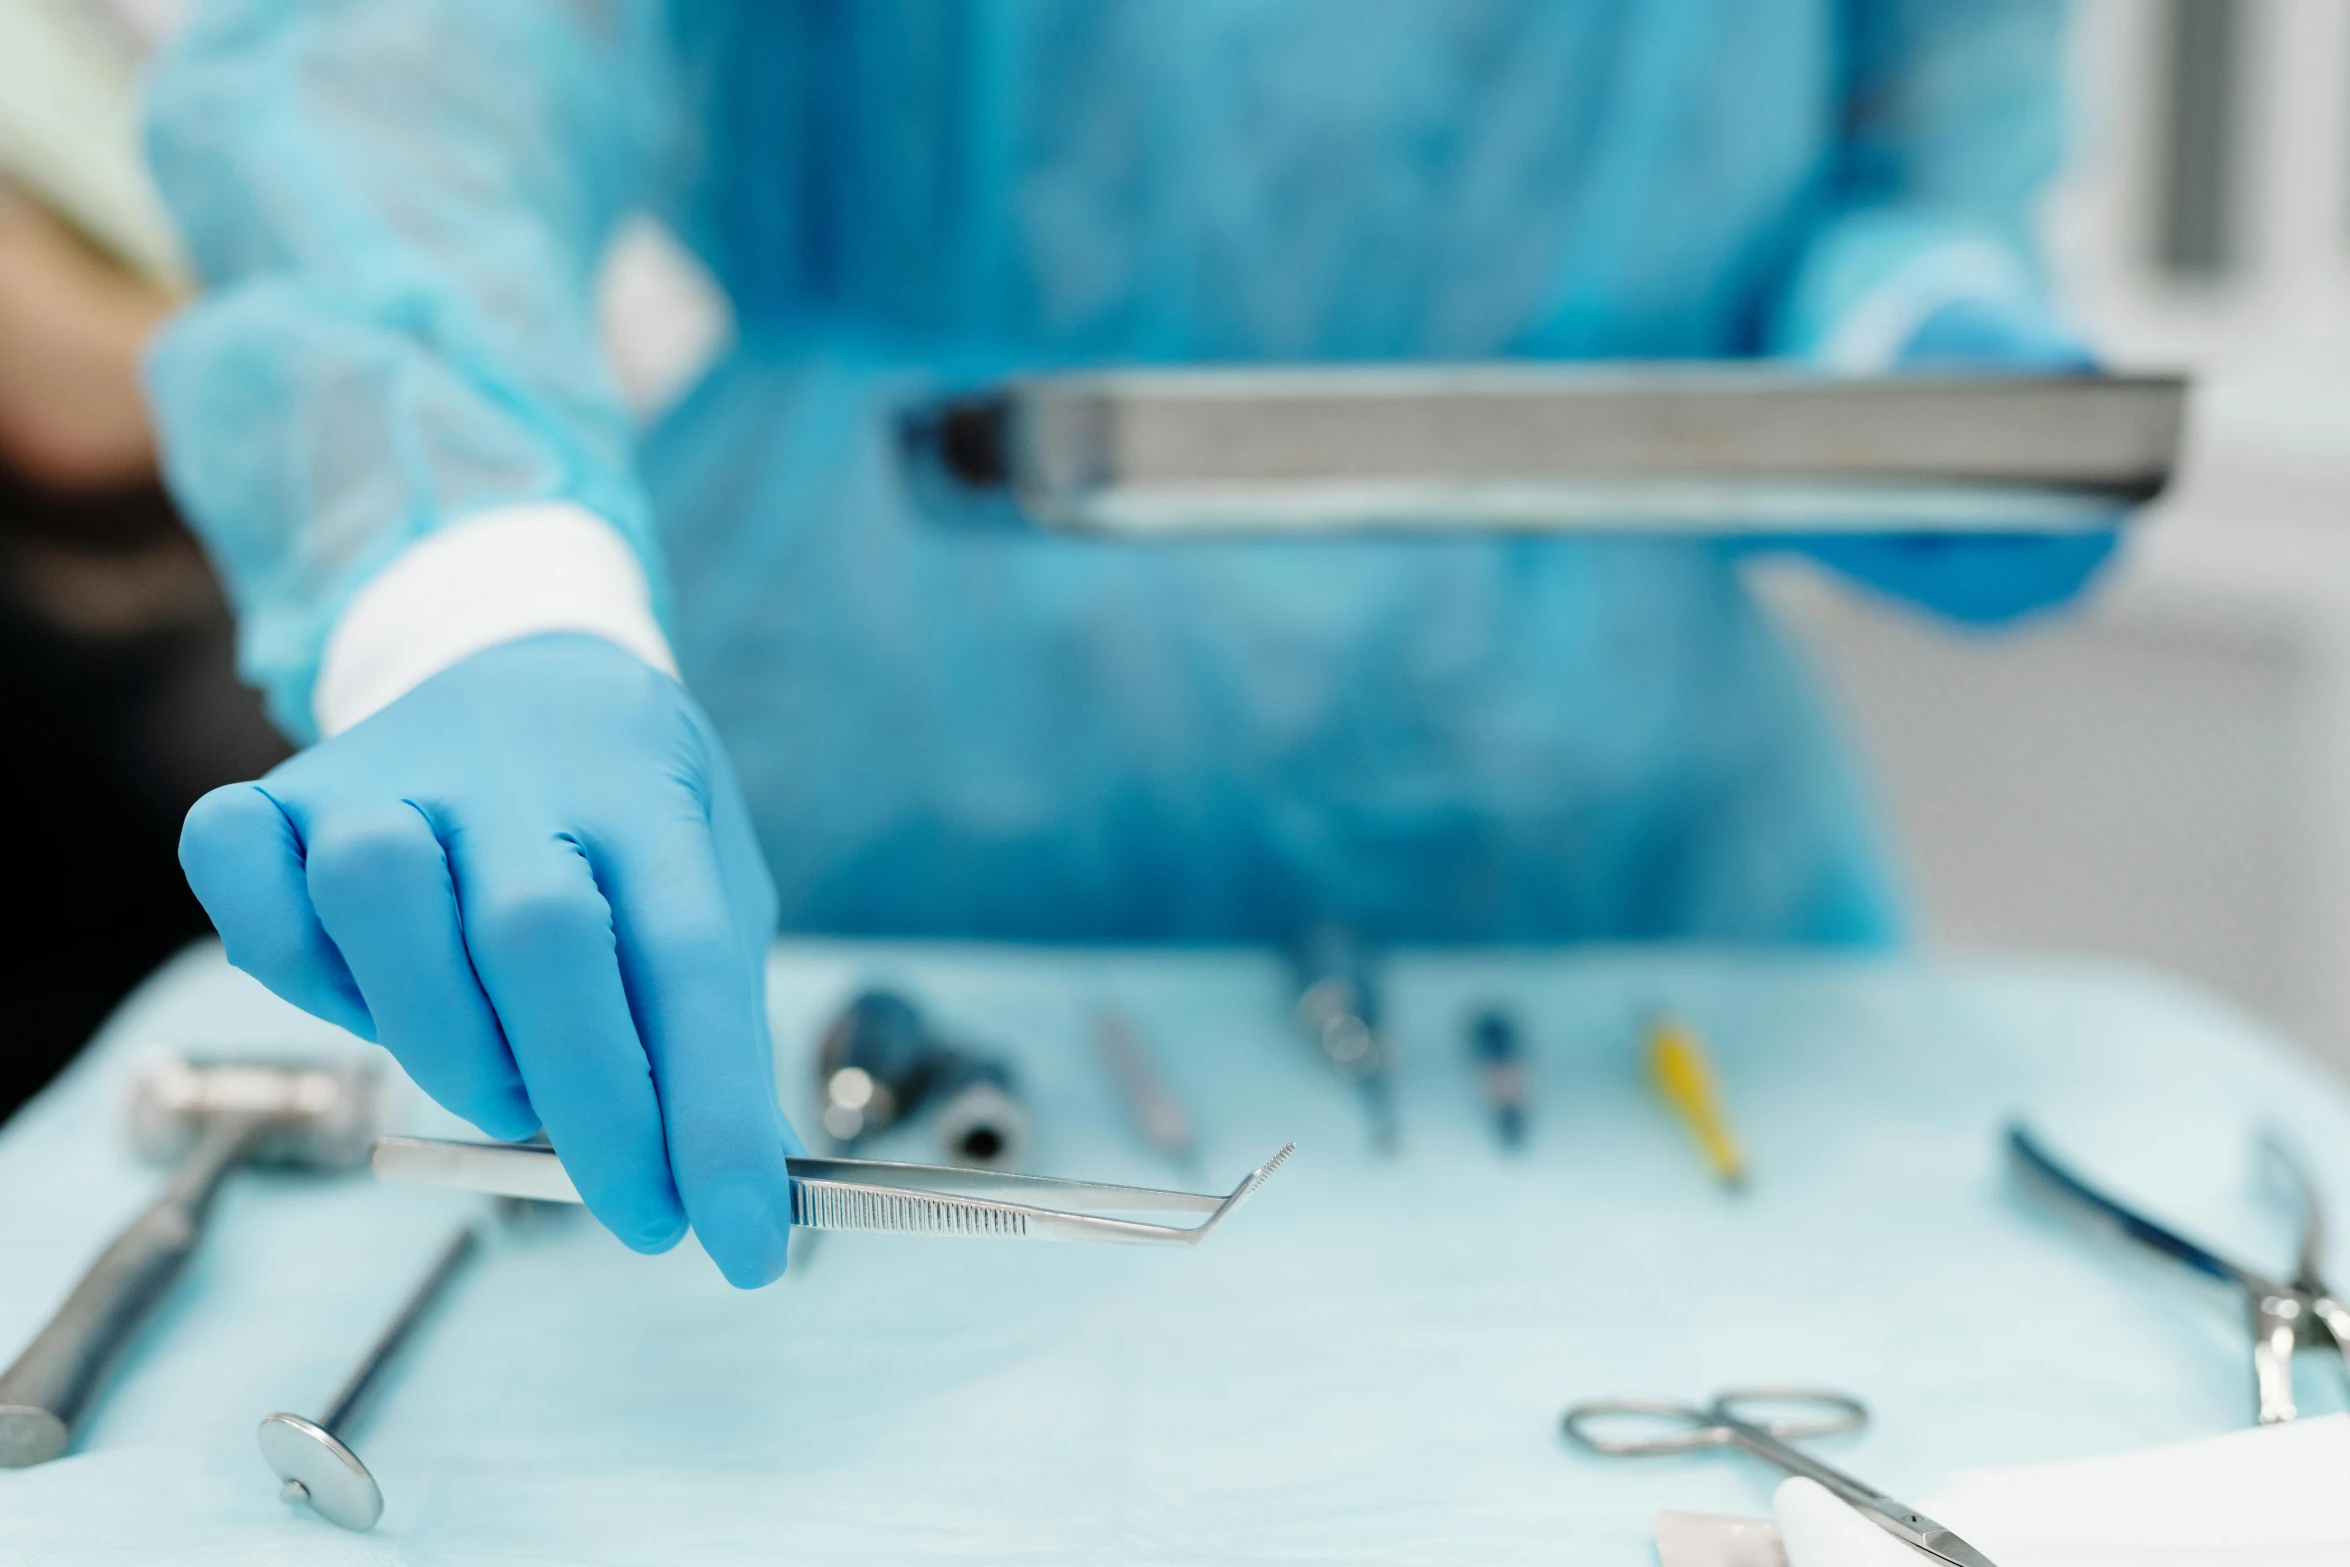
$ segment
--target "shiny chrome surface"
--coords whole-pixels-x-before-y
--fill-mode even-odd
[[[915,416],[917,449],[946,450],[923,433],[955,421],[990,444],[985,461],[949,469],[967,484],[1005,484],[1029,519],[1048,528],[1150,537],[1229,532],[1657,529],[1712,532],[1898,527],[1906,531],[1978,531],[2103,526],[2168,483],[2183,430],[2186,382],[2167,376],[1906,375],[1860,379],[1741,364],[1511,364],[1121,370],[1018,377],[985,395]]]
[[[370,1530],[380,1517],[383,1503],[379,1485],[355,1453],[322,1426],[292,1414],[278,1413],[264,1418],[257,1438],[266,1463],[281,1479],[281,1498],[290,1505],[307,1505],[330,1522],[354,1531]]]

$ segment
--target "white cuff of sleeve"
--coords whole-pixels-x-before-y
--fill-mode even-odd
[[[322,737],[348,729],[431,677],[474,653],[505,642],[549,632],[570,631],[603,636],[674,677],[676,662],[652,612],[648,582],[633,552],[613,527],[577,504],[558,502],[505,507],[475,515],[425,536],[396,557],[354,595],[327,637],[313,699],[313,714]]]
[[[1816,352],[1817,363],[1828,370],[1851,375],[1880,374],[1892,368],[1905,345],[1921,325],[1943,307],[1964,301],[2027,302],[2034,298],[2032,279],[2015,253],[1987,240],[1972,240],[1930,248],[1877,283],[1842,313]]]

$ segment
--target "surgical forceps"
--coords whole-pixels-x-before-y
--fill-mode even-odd
[[[1831,1390],[1796,1387],[1753,1387],[1722,1390],[1703,1406],[1659,1398],[1617,1397],[1583,1402],[1567,1410],[1561,1421],[1565,1437],[1590,1451],[1611,1456],[1661,1456],[1728,1447],[1738,1448],[1791,1474],[1813,1479],[1877,1526],[1925,1554],[1956,1567],[1996,1567],[1989,1558],[1928,1516],[1801,1452],[1789,1440],[1843,1433],[1864,1428],[1870,1416],[1859,1399]],[[1607,1423],[1638,1426],[1644,1434],[1609,1435],[1601,1427]]]
[[[1005,1172],[850,1159],[795,1157],[788,1159],[792,1224],[812,1229],[871,1233],[1195,1246],[1271,1177],[1295,1147],[1290,1143],[1224,1196],[1102,1184]],[[561,1202],[582,1201],[553,1148],[542,1145],[478,1143],[386,1136],[375,1143],[371,1163],[381,1179]],[[1169,1226],[1107,1216],[1118,1211],[1207,1214],[1196,1226]]]
[[[2015,1165],[2049,1191],[2118,1235],[2242,1292],[2249,1311],[2257,1421],[2263,1425],[2289,1422],[2298,1416],[2290,1368],[2299,1347],[2333,1348],[2350,1372],[2350,1309],[2321,1276],[2327,1231],[2322,1201],[2306,1164],[2279,1131],[2265,1132],[2257,1143],[2266,1166],[2294,1196],[2300,1215],[2298,1253],[2292,1279],[2278,1280],[2233,1262],[2133,1210],[2060,1164],[2019,1124],[2007,1129],[2006,1141]]]

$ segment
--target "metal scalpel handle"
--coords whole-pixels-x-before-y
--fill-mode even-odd
[[[165,1193],[106,1247],[43,1330],[0,1378],[0,1467],[29,1467],[58,1457],[70,1442],[75,1423],[110,1365],[168,1291],[199,1243],[205,1217],[224,1177],[237,1165],[265,1120],[262,1116],[225,1116],[213,1122],[194,1152],[178,1167]]]

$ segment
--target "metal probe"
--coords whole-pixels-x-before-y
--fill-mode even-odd
[[[1339,924],[1323,924],[1307,930],[1295,953],[1298,988],[1294,1011],[1299,1025],[1342,1078],[1359,1086],[1375,1152],[1391,1156],[1398,1151],[1400,1135],[1391,1081],[1391,1050],[1380,1030],[1379,1006],[1369,956],[1354,933]]]
[[[259,1425],[258,1440],[264,1459],[283,1482],[281,1496],[289,1505],[305,1503],[329,1521],[356,1532],[372,1528],[382,1513],[382,1496],[376,1480],[342,1437],[380,1383],[385,1370],[479,1244],[479,1229],[469,1224],[452,1240],[316,1422],[285,1412],[269,1414]]]

